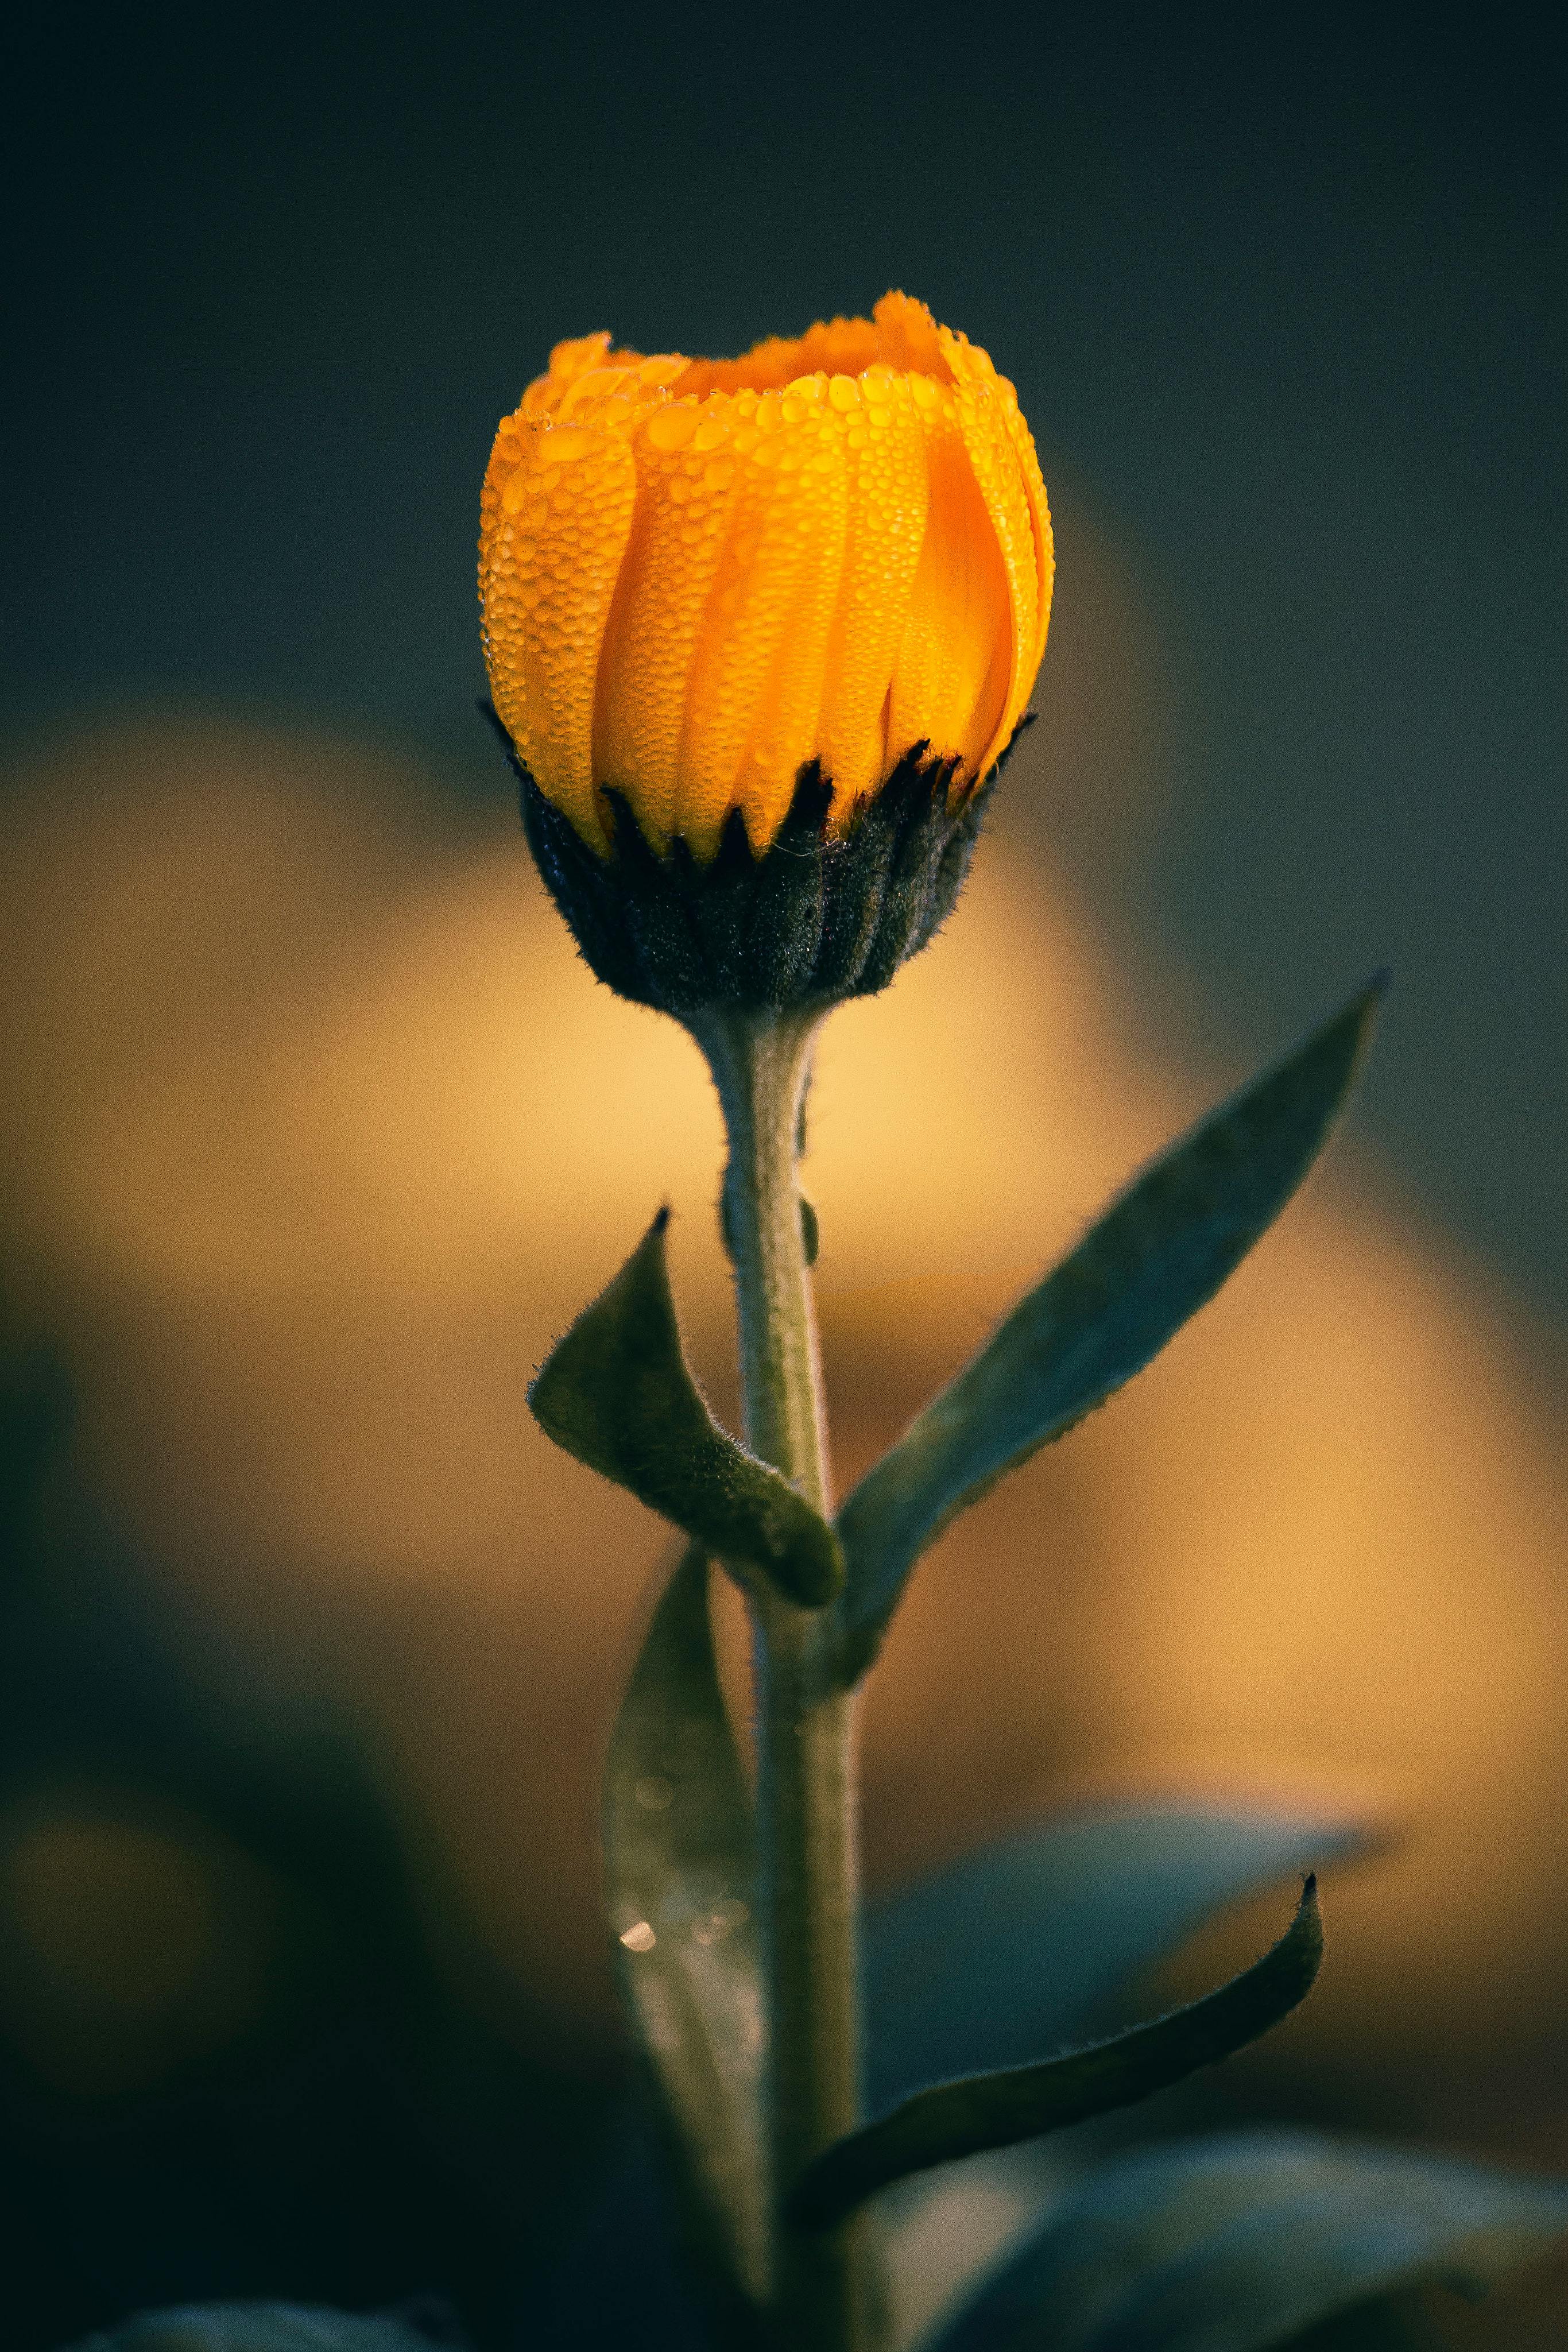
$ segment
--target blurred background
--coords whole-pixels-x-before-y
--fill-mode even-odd
[[[593,1775],[663,1533],[538,1437],[522,1402],[531,1367],[668,1194],[694,1353],[732,1410],[713,1102],[685,1037],[592,985],[538,890],[486,730],[473,580],[477,489],[495,423],[565,333],[721,354],[903,286],[990,349],[1032,421],[1058,525],[1058,607],[1036,707],[958,922],[889,994],[832,1024],[812,1113],[824,1326],[841,1472],[852,1476],[1143,1156],[1385,961],[1399,982],[1351,1137],[1232,1287],[1137,1388],[955,1528],[923,1571],[869,1708],[869,1866],[888,1885],[1011,1825],[1110,1790],[1260,1793],[1368,1822],[1382,1846],[1330,1879],[1333,1966],[1306,2013],[1203,2094],[1202,2115],[1297,2116],[1568,2167],[1568,1542],[1562,1507],[1564,1323],[1563,37],[1534,11],[966,8],[961,20],[451,5],[133,11],[22,2],[3,28],[7,317],[0,790],[0,2035],[9,2326],[25,2352],[157,2300],[256,2293],[369,2305],[444,2293],[480,2347],[501,2346],[600,2165],[622,2065],[593,1906]],[[1568,2345],[1562,2273],[1455,2340]],[[1184,1984],[1257,1950],[1279,1900],[1187,1956]]]

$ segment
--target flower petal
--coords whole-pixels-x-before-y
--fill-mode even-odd
[[[786,391],[723,404],[728,436],[716,462],[734,468],[735,495],[725,543],[689,683],[678,810],[678,825],[699,856],[712,854],[730,808],[740,807],[755,850],[768,846],[790,803],[798,775],[817,738],[827,653],[846,547],[847,478],[843,443],[820,379],[808,379]]]
[[[612,340],[608,331],[600,331],[585,337],[565,340],[553,346],[547,373],[532,381],[525,392],[521,404],[523,415],[542,418],[554,415],[577,378],[589,371],[603,366]]]
[[[666,839],[675,826],[688,688],[737,493],[737,476],[714,460],[719,444],[704,448],[705,410],[695,401],[683,398],[652,409],[632,436],[637,479],[636,512],[603,649],[594,728],[594,757],[600,782],[625,790],[650,838]]]
[[[923,415],[927,451],[929,510],[907,618],[891,687],[887,751],[889,767],[924,740],[935,757],[956,760],[966,775],[974,776],[1002,726],[1013,669],[1013,618],[1009,581],[998,537],[970,461],[953,390],[944,390],[937,404]]]
[[[1020,714],[1031,693],[1047,643],[1051,605],[1054,571],[1053,534],[1046,491],[1033,438],[1018,402],[1016,389],[1008,378],[998,376],[1005,416],[1028,499],[1036,551],[1038,584],[1038,616],[1033,655],[1019,708]]]
[[[907,623],[927,518],[929,479],[922,406],[937,404],[938,390],[925,379],[892,375],[884,367],[862,382],[841,375],[830,378],[826,391],[844,443],[848,492],[846,552],[828,652],[816,754],[835,787],[834,823],[842,824],[856,802],[872,793],[888,772],[889,692]]]
[[[1034,681],[1040,613],[1040,572],[1033,519],[998,380],[988,355],[949,330],[940,328],[938,336],[956,379],[955,399],[960,431],[1001,552],[1008,581],[1011,636],[1007,694],[992,737],[978,759],[978,773],[986,772],[1006,747]]]
[[[632,523],[636,485],[632,453],[623,437],[612,431],[572,424],[553,427],[520,413],[502,425],[492,455],[482,501],[480,584],[486,663],[497,713],[539,786],[593,845],[602,848],[605,837],[596,805],[592,738],[595,686],[605,628]]]

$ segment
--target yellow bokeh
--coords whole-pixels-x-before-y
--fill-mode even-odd
[[[733,1414],[731,1297],[714,1214],[720,1122],[695,1050],[677,1027],[591,982],[508,822],[437,823],[428,788],[371,755],[314,739],[189,724],[115,731],[44,762],[12,801],[0,880],[12,1015],[0,1039],[5,1147],[0,1196],[16,1296],[62,1344],[84,1390],[83,1455],[104,1505],[189,1626],[213,1622],[281,1674],[324,1676],[373,1725],[413,1807],[438,1824],[476,1917],[554,2019],[596,2035],[611,2016],[596,1905],[592,1793],[603,1738],[665,1531],[547,1443],[523,1402],[531,1370],[667,1196],[682,1317],[716,1405]],[[1549,1867],[1568,1765],[1560,1424],[1540,1394],[1523,1326],[1451,1238],[1425,1225],[1359,1155],[1353,1134],[1224,1295],[1125,1395],[958,1522],[920,1570],[872,1690],[867,1726],[869,1864],[885,1884],[1092,1788],[1326,1793],[1388,1824],[1389,1853],[1328,1883],[1333,1966],[1282,2048],[1356,2070],[1422,2068],[1434,2047],[1500,2067],[1560,2023],[1568,1899]],[[1038,729],[952,929],[882,997],[834,1016],[812,1101],[807,1184],[821,1213],[824,1340],[840,1485],[852,1478],[1129,1172],[1246,1068],[1182,1055],[1179,977],[1107,944],[1026,833],[1052,747]],[[1118,693],[1138,649],[1124,631],[1103,691]]]

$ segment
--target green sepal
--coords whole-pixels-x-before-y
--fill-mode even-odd
[[[528,1390],[534,1417],[554,1442],[674,1523],[741,1579],[762,1577],[800,1606],[818,1608],[834,1597],[842,1581],[842,1559],[836,1536],[817,1511],[774,1469],[750,1456],[716,1421],[693,1376],[684,1350],[669,1281],[665,1248],[669,1210],[664,1207],[619,1275],[557,1343]]]
[[[657,1605],[612,1733],[603,1783],[604,1896],[623,1994],[674,2135],[699,2236],[747,2294],[759,2301],[765,2288],[766,2195],[760,2100],[765,2037],[757,1923],[756,1868],[751,1800],[720,1685],[711,1628],[706,1558],[695,1545],[685,1553]]]
[[[183,2306],[139,2313],[110,2329],[82,2340],[73,2352],[430,2352],[431,2336],[401,2323],[395,2315],[369,2315],[277,2303],[249,2302]]]
[[[1320,1151],[1356,1073],[1387,981],[1381,974],[1286,1059],[1224,1104],[1138,1177],[1061,1265],[1013,1308],[994,1335],[853,1489],[837,1516],[849,1576],[840,1610],[843,1632],[842,1675],[852,1683],[870,1666],[914,1563],[960,1511],[1047,1443],[1061,1436],[1139,1372],[1213,1296],[1285,1205]]]
[[[1009,2069],[928,2086],[828,2149],[807,2169],[789,2198],[792,2218],[802,2227],[830,2228],[891,2183],[940,2164],[1030,2139],[1144,2099],[1242,2048],[1278,2024],[1309,1992],[1322,1958],[1322,1934],[1314,1876],[1308,1876],[1292,1925],[1269,1953],[1226,1985],[1162,2018],[1067,2054]]]
[[[1260,2130],[1162,2147],[1108,2163],[1069,2189],[1040,2226],[981,2280],[929,2345],[927,2352],[1256,2352],[1298,2343],[1344,2343],[1403,2342],[1397,2297],[1438,2285],[1478,2298],[1568,2231],[1568,2183],[1512,2176],[1463,2161],[1337,2140],[1323,2134]]]

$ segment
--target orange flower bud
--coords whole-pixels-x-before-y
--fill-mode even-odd
[[[1049,517],[1033,445],[1012,389],[985,354],[902,295],[888,294],[871,320],[841,319],[726,362],[612,352],[607,333],[561,344],[496,439],[483,492],[480,577],[486,656],[496,709],[539,789],[601,850],[612,838],[600,788],[615,785],[656,844],[680,834],[700,859],[713,856],[730,809],[740,809],[755,853],[772,843],[804,764],[817,761],[832,785],[835,830],[918,743],[969,782],[993,767],[1024,709],[1044,648],[1053,566]]]
[[[939,863],[956,817],[1003,756],[1025,711],[1045,645],[1053,568],[1050,519],[1033,445],[1011,386],[983,352],[904,295],[890,292],[869,320],[839,319],[724,362],[611,350],[608,333],[563,343],[497,434],[483,488],[479,583],[493,708],[543,809],[529,829],[550,886],[583,937],[553,866],[581,864],[559,816],[601,864],[614,863],[628,817],[641,836],[625,856],[668,868],[673,852],[688,884],[740,854],[762,865],[789,819],[828,848],[849,840],[893,782],[918,777],[938,834],[930,855]]]

